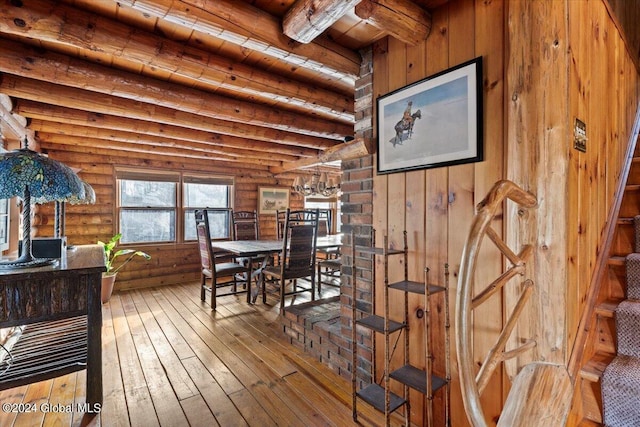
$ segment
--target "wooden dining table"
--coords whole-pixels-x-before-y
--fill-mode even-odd
[[[270,255],[282,252],[283,240],[229,240],[227,241],[212,241],[212,247],[229,252],[240,258],[248,258],[250,267],[250,276],[248,283],[247,302],[250,304],[254,301],[259,291],[261,284],[258,284],[255,294],[251,291],[251,284],[254,278],[258,277],[259,282],[262,270],[266,267]],[[316,249],[324,249],[338,247],[342,246],[342,234],[332,234],[316,238]],[[256,268],[253,264],[258,260],[263,260]]]

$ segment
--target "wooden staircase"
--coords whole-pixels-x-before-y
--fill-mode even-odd
[[[625,257],[634,251],[635,236],[634,231],[633,218],[640,213],[640,148],[636,142],[618,214],[607,260],[600,275],[599,291],[594,298],[593,314],[587,325],[588,329],[586,342],[583,350],[581,368],[577,379],[572,413],[575,418],[566,425],[589,426],[597,426],[602,425],[601,377],[606,367],[617,354],[615,311],[619,303],[625,299],[626,287]]]

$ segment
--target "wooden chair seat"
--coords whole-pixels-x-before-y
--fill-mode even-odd
[[[245,266],[239,263],[231,262],[227,262],[221,263],[215,265],[216,273],[217,277],[226,277],[231,276],[237,274],[242,274],[247,271]]]

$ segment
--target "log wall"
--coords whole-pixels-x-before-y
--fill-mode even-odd
[[[42,144],[42,149],[47,151],[51,157],[73,168],[80,169],[79,176],[93,187],[96,193],[96,203],[92,205],[66,205],[66,234],[69,244],[90,244],[99,240],[107,241],[116,233],[117,219],[115,205],[116,190],[115,167],[120,166],[183,171],[221,175],[231,175],[235,177],[234,210],[257,210],[258,186],[291,186],[295,174],[286,175],[276,178],[263,167],[249,164],[169,157],[161,155],[145,155],[143,159],[132,154],[111,149],[89,149],[76,146],[57,144]],[[197,246],[194,242],[185,244],[134,245],[134,247],[149,253],[153,259],[147,262],[136,259],[119,272],[115,289],[123,289],[170,284],[200,279],[200,264]],[[43,224],[37,227],[37,236],[52,236],[54,220],[53,203],[40,206],[38,213]],[[260,235],[265,238],[275,238],[275,215],[260,215]],[[292,192],[290,199],[291,208],[300,208],[304,205],[302,197]]]

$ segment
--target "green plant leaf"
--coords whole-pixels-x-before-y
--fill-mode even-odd
[[[122,237],[121,232],[115,235],[106,243],[98,240],[97,244],[103,247],[105,255],[105,265],[107,269],[107,274],[115,274],[122,268],[132,260],[136,255],[144,258],[149,261],[152,257],[145,252],[134,249],[123,249],[115,250],[116,247]],[[115,267],[114,263],[118,257],[129,255],[118,267]]]

